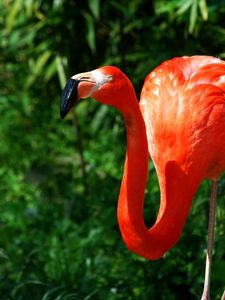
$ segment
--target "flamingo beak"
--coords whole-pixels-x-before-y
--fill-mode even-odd
[[[71,108],[75,103],[78,99],[78,85],[80,82],[80,80],[70,78],[67,82],[65,87],[62,93],[61,99],[60,110],[60,114],[62,120],[67,114]]]

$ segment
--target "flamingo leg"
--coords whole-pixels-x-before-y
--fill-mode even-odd
[[[225,300],[225,292],[224,290],[221,300]]]
[[[201,300],[210,300],[210,284],[211,274],[212,258],[212,254],[214,235],[215,214],[216,207],[217,193],[218,184],[217,180],[212,180],[211,187],[211,194],[210,201],[209,214],[208,233],[208,237],[207,252],[206,259],[205,272],[204,287],[202,295]]]

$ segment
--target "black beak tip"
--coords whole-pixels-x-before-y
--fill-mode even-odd
[[[66,113],[62,111],[60,111],[60,115],[61,119],[64,119],[66,115]]]
[[[61,100],[60,111],[60,115],[61,119],[64,119],[68,112],[69,112],[70,106],[72,101],[70,101],[72,100],[68,101],[68,98],[64,97],[64,95],[62,95]]]
[[[60,112],[61,119],[64,119],[70,109],[78,99],[77,91],[78,85],[80,81],[70,78],[67,83],[64,89],[61,97]]]

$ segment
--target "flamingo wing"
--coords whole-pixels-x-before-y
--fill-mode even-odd
[[[206,56],[193,56],[176,58],[164,62],[149,74],[146,79],[141,94],[140,107],[145,121],[147,133],[149,152],[152,158],[158,173],[160,173],[160,167],[171,161],[177,162],[185,174],[197,172],[197,169],[202,167],[203,177],[212,178],[217,178],[225,169],[225,62],[217,58]]]

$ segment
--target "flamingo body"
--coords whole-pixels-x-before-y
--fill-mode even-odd
[[[61,117],[65,116],[71,107],[71,103],[81,98],[92,97],[103,104],[112,105],[122,113],[126,127],[127,137],[127,144],[126,157],[118,204],[118,220],[122,236],[128,248],[139,255],[152,260],[159,258],[178,242],[195,194],[201,182],[205,178],[217,179],[225,169],[225,62],[219,59],[208,56],[194,56],[177,58],[164,62],[147,76],[141,94],[141,99],[139,104],[132,84],[125,74],[121,72],[118,68],[109,66],[100,68],[90,72],[77,74],[70,79],[64,91],[61,109]],[[143,215],[144,195],[148,174],[148,158],[149,152],[155,166],[158,177],[161,195],[159,211],[154,225],[149,229],[144,225]],[[77,88],[76,93],[71,93],[71,85]],[[71,99],[71,94],[77,94],[77,99]]]
[[[118,218],[123,238],[130,249],[149,259],[157,259],[170,249],[178,241],[187,217],[195,194],[201,182],[205,178],[217,179],[225,169],[225,63],[217,58],[205,56],[188,57],[176,58],[163,63],[147,76],[141,93],[140,108],[145,122],[149,153],[154,163],[158,177],[161,195],[160,206],[156,222],[153,227],[147,230],[141,220],[138,225],[138,229],[134,230],[134,225],[138,215],[142,214],[132,202],[132,194],[135,188],[131,188],[130,195],[125,197],[122,192],[119,197]],[[138,171],[138,166],[134,166],[134,170],[128,173],[132,174]],[[143,161],[143,148],[138,150]],[[143,210],[143,203],[139,201],[139,209]],[[132,222],[133,226],[130,225],[132,216],[137,216]],[[128,178],[126,184],[132,187]],[[133,156],[131,152],[129,156],[131,162]],[[141,137],[135,136],[137,142]],[[129,168],[126,161],[125,170]],[[124,180],[120,191],[123,191]],[[141,229],[141,234],[135,234]],[[131,233],[127,228],[132,228]],[[134,185],[138,182],[136,178]],[[142,145],[145,145],[142,138]]]

